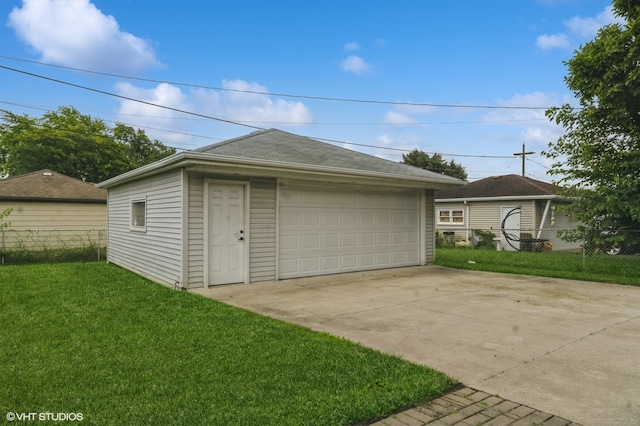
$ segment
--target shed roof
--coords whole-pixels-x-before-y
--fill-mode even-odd
[[[217,154],[242,158],[274,161],[305,165],[386,173],[400,175],[440,179],[449,177],[444,175],[401,163],[391,161],[326,143],[307,137],[293,134],[276,129],[269,129],[251,133],[247,135],[200,148],[193,151],[213,154]],[[459,181],[454,178],[450,178],[452,182]]]
[[[211,171],[221,174],[252,176],[279,177],[310,180],[323,180],[332,179],[338,182],[357,182],[398,186],[410,186],[426,188],[443,188],[467,183],[459,179],[340,147],[314,139],[274,129],[259,131],[190,151],[179,153],[100,183],[99,187],[108,188],[174,168],[183,167],[189,170],[206,172]]]
[[[107,197],[107,191],[103,189],[98,188],[93,184],[46,169],[30,173],[0,180],[0,201],[5,201],[9,200],[14,201],[49,201],[72,202],[83,202],[106,203]]]
[[[470,183],[468,185],[440,190],[435,195],[436,200],[449,199],[470,199],[506,197],[522,198],[533,197],[542,197],[553,198],[563,187],[530,178],[512,174],[508,175],[493,176]]]

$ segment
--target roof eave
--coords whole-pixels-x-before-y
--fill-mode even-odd
[[[232,169],[232,174],[258,176],[267,172],[275,176],[280,173],[321,177],[349,177],[363,180],[393,182],[395,187],[401,184],[405,186],[426,187],[433,189],[443,189],[465,184],[466,182],[447,176],[435,178],[365,171],[350,169],[283,162],[242,158],[240,163],[238,157],[218,155],[208,153],[192,152],[178,153],[159,161],[123,174],[96,185],[101,188],[107,188],[122,184],[137,179],[181,167],[215,167]]]
[[[554,194],[549,194],[547,195],[517,196],[518,195],[508,196],[486,197],[470,197],[448,198],[436,198],[435,201],[436,203],[441,202],[460,202],[497,201],[529,200],[568,200],[567,198]]]

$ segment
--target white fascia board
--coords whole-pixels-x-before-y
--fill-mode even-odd
[[[551,200],[566,200],[566,198],[556,195],[538,195],[536,196],[510,196],[488,197],[471,197],[463,198],[435,199],[435,203],[448,203],[457,202],[459,203],[466,202],[509,201],[514,201]]]
[[[232,169],[237,173],[259,176],[268,171],[275,175],[294,173],[299,176],[304,175],[319,177],[323,176],[337,178],[343,177],[362,178],[367,180],[386,181],[393,181],[399,184],[420,187],[424,187],[426,183],[430,189],[442,189],[465,184],[466,182],[447,176],[431,178],[383,173],[331,167],[282,162],[251,159],[239,159],[235,157],[196,152],[185,152],[176,154],[166,158],[115,177],[97,184],[98,187],[107,188],[149,175],[155,174],[178,167],[195,166]]]
[[[138,178],[155,174],[183,166],[185,159],[185,153],[177,153],[165,158],[119,175],[99,183],[95,185],[100,188],[109,188]]]

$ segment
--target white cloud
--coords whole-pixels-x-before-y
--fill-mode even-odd
[[[585,18],[579,17],[574,17],[565,23],[566,27],[570,30],[571,33],[582,39],[592,39],[600,28],[606,25],[614,23],[623,23],[624,20],[614,15],[612,7],[608,6],[600,13],[595,17],[589,17]]]
[[[409,125],[417,123],[417,117],[433,113],[437,109],[431,106],[427,106],[404,104],[394,105],[394,109],[386,113],[384,117],[384,122],[389,124],[398,125]]]
[[[379,47],[385,46],[386,44],[386,40],[381,38],[376,38],[374,41],[374,46]]]
[[[544,149],[550,141],[555,141],[563,132],[562,127],[552,122],[545,115],[546,108],[572,102],[568,96],[560,97],[554,94],[539,92],[524,94],[516,94],[507,100],[498,100],[498,105],[513,108],[507,109],[494,110],[484,115],[483,120],[488,124],[507,124],[518,129],[518,137],[528,145],[537,146],[537,149]],[[525,109],[515,108],[523,106],[541,108],[539,109]]]
[[[612,6],[608,6],[595,17],[573,17],[563,23],[567,31],[562,33],[540,35],[536,40],[536,44],[540,49],[547,50],[556,48],[565,49],[570,49],[576,45],[592,39],[596,36],[598,30],[606,25],[614,23],[624,23],[624,20],[614,15]]]
[[[364,75],[370,73],[372,67],[365,60],[360,57],[352,55],[348,57],[341,63],[341,67],[344,71],[348,72],[352,72],[357,75]]]
[[[358,43],[356,42],[349,42],[344,45],[345,50],[349,50],[354,51],[358,50],[360,47]]]
[[[14,29],[16,36],[41,55],[43,61],[75,67],[111,72],[138,72],[161,65],[156,58],[153,48],[145,41],[127,32],[121,30],[115,18],[110,15],[105,15],[88,0],[23,0],[22,7],[15,7],[9,15],[8,25]]]
[[[384,147],[410,151],[423,144],[423,138],[415,134],[408,134],[393,136],[386,133],[378,136],[375,140],[375,144]],[[401,157],[399,151],[391,151],[387,149],[373,149],[371,155],[395,161],[400,161]]]
[[[227,90],[194,89],[185,93],[179,87],[165,83],[158,84],[155,88],[147,89],[140,88],[127,83],[119,83],[116,88],[120,95],[139,100],[234,122],[242,122],[262,127],[268,127],[275,124],[279,127],[290,125],[294,126],[312,123],[313,117],[310,110],[303,103],[273,98],[267,94],[267,88],[258,84],[239,80],[223,80],[222,88]],[[200,119],[182,113],[129,100],[122,100],[119,112],[121,120],[127,122],[132,120],[126,115],[137,115],[135,121],[141,126],[152,127],[190,133]],[[158,136],[152,131],[145,131],[156,138],[165,141],[184,142],[191,138],[187,135],[174,134],[163,132]]]
[[[547,50],[557,48],[566,49],[570,48],[572,44],[567,35],[562,33],[558,34],[551,34],[553,35],[543,34],[537,38],[536,44],[539,48],[543,50]]]
[[[165,142],[180,143],[188,141],[190,137],[184,134],[163,132],[153,129],[160,129],[189,133],[189,124],[187,120],[180,119],[189,117],[179,112],[164,108],[159,108],[149,104],[154,104],[187,111],[193,110],[194,106],[183,92],[178,87],[165,83],[158,84],[155,88],[147,89],[137,87],[129,83],[120,83],[116,85],[117,94],[147,102],[148,104],[127,100],[122,100],[118,112],[120,121],[127,123],[135,122],[137,126],[144,127],[148,136]]]
[[[384,122],[388,124],[401,125],[413,124],[417,121],[414,118],[407,114],[402,113],[398,111],[393,110],[386,113],[384,117]]]
[[[220,92],[220,111],[216,111],[217,114],[224,114],[231,120],[263,123],[276,122],[274,123],[305,124],[313,121],[312,115],[309,109],[301,102],[287,101],[281,99],[273,100],[269,95],[263,94],[268,92],[267,88],[256,83],[239,80],[223,80],[222,88],[231,90]]]

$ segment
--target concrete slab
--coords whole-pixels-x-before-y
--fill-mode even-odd
[[[242,284],[195,290],[197,293],[269,316],[331,333],[404,358],[436,368],[456,378],[466,385],[586,425],[626,426],[640,423],[640,288],[610,284],[458,270],[434,266],[427,266],[281,281],[273,283]]]

